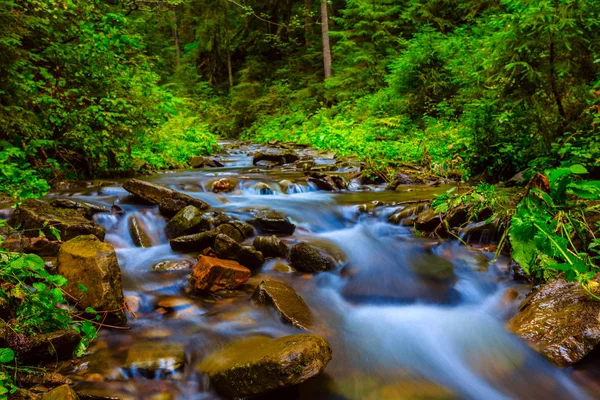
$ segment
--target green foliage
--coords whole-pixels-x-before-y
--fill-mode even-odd
[[[477,220],[484,211],[488,211],[489,216],[486,219],[490,221],[506,213],[508,205],[508,195],[504,192],[498,189],[493,185],[482,182],[478,186],[462,191],[454,187],[443,194],[436,196],[431,203],[431,206],[436,212],[444,214],[449,212],[450,210],[462,207],[468,209],[468,220]]]
[[[588,173],[582,165],[574,165],[568,168],[553,169],[546,172],[550,186],[549,194],[537,188],[532,188],[519,204],[511,222],[509,233],[510,242],[513,249],[513,257],[525,272],[538,279],[552,279],[561,271],[567,281],[579,281],[585,290],[590,291],[589,283],[599,269],[599,267],[587,251],[598,245],[586,221],[586,213],[595,212],[582,200],[600,200],[600,181],[583,180],[578,177]]]

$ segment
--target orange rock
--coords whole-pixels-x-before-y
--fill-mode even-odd
[[[213,183],[212,187],[212,191],[215,193],[224,192],[230,192],[234,190],[236,185],[236,183],[232,180],[228,178],[221,178]]]
[[[248,280],[251,273],[249,269],[232,260],[224,260],[212,257],[201,256],[190,276],[189,280],[192,291],[204,293],[210,293],[225,289],[234,289]]]

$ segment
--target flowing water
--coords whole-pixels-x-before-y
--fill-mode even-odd
[[[137,204],[119,184],[88,189],[54,192],[50,196],[65,196],[109,207],[116,202],[126,215],[96,214],[95,219],[108,230],[106,240],[115,246],[122,272],[125,295],[134,306],[138,320],[130,317],[128,330],[102,330],[90,353],[76,364],[71,376],[79,389],[133,399],[219,399],[206,379],[193,368],[203,357],[236,338],[263,333],[274,337],[303,332],[281,322],[273,310],[252,305],[249,298],[253,287],[266,277],[288,283],[303,297],[319,321],[314,332],[326,337],[333,347],[333,358],[322,376],[270,398],[311,399],[447,399],[449,392],[462,399],[588,399],[591,386],[581,371],[562,370],[552,366],[520,340],[505,330],[504,324],[530,289],[509,280],[505,258],[492,263],[492,254],[467,250],[456,241],[435,241],[417,237],[409,228],[386,222],[396,207],[388,205],[361,212],[358,206],[376,201],[388,203],[427,198],[448,188],[417,186],[385,193],[382,186],[363,186],[353,180],[349,190],[336,193],[318,191],[306,182],[301,171],[282,167],[253,167],[251,153],[263,149],[259,146],[225,142],[225,151],[217,157],[226,167],[167,172],[144,179],[176,189],[205,201],[213,208],[244,220],[256,209],[273,209],[286,213],[298,227],[294,235],[283,239],[289,244],[304,240],[326,250],[339,263],[334,271],[313,275],[290,272],[285,260],[268,260],[243,288],[202,299],[186,294],[188,271],[152,272],[151,266],[161,260],[195,260],[192,256],[172,252],[164,233],[165,221],[155,207]],[[129,347],[142,342],[154,343],[157,347],[174,342],[186,345],[186,363],[182,374],[144,378],[140,373],[122,368]],[[146,248],[135,247],[127,228],[130,216],[137,216],[147,229],[154,246]],[[455,271],[455,279],[439,280],[425,278],[416,271],[451,263]],[[225,176],[237,180],[237,190],[227,194],[210,193],[211,182]],[[316,156],[319,164],[333,163],[330,155],[300,150]],[[335,172],[349,177],[353,170]]]

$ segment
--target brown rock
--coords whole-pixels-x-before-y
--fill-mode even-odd
[[[146,232],[147,227],[145,225],[138,217],[132,216],[128,221],[129,232],[134,243],[137,247],[141,247],[145,248],[153,246],[152,245],[150,238]]]
[[[50,228],[54,228],[60,232],[61,240],[65,241],[80,235],[86,235],[91,234],[103,241],[105,234],[105,229],[88,219],[77,209],[61,208],[54,207],[44,201],[33,199],[28,199],[21,203],[18,207],[8,221],[8,224],[15,228],[22,230],[24,235],[32,237],[39,236],[39,231],[42,231],[49,239],[54,240],[58,239]]]
[[[136,179],[132,179],[123,184],[124,189],[142,199],[152,204],[159,205],[164,198],[169,198],[182,201],[187,205],[192,205],[201,210],[209,208],[208,204],[199,199],[194,198],[190,196],[156,184]]]
[[[212,192],[216,193],[225,192],[231,192],[235,190],[236,184],[232,179],[228,178],[221,178],[213,183],[211,188]]]
[[[64,276],[69,282],[65,289],[71,296],[78,300],[78,306],[82,309],[92,306],[97,312],[119,310],[108,314],[108,320],[114,323],[126,323],[125,313],[122,309],[124,302],[121,279],[121,273],[114,248],[110,244],[102,242],[92,235],[79,236],[66,242],[61,248],[58,255],[57,265],[59,274]],[[82,290],[80,285],[84,286],[87,290]]]
[[[42,400],[79,400],[79,397],[76,392],[67,385],[63,385],[54,389],[47,393],[42,396]]]
[[[519,313],[507,323],[508,329],[527,341],[547,358],[557,365],[565,367],[578,362],[600,342],[600,302],[592,298],[581,288],[577,282],[566,282],[562,277],[552,282],[545,284],[525,299],[519,307]]]
[[[249,269],[232,260],[223,260],[211,257],[201,256],[190,276],[189,281],[192,290],[201,293],[210,293],[225,289],[234,289],[248,280],[251,273]]]
[[[273,280],[265,280],[257,287],[253,294],[252,299],[257,303],[263,305],[270,305],[274,307],[280,315],[282,320],[291,324],[301,329],[308,330],[313,323],[313,316],[311,311],[302,298],[297,294],[293,288],[281,282]]]

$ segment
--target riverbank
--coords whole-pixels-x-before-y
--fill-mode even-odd
[[[488,219],[473,223],[451,216],[456,210],[438,208],[462,195],[461,206],[481,195],[476,189],[458,190],[445,195],[454,185],[436,181],[431,184],[398,184],[393,191],[389,184],[360,181],[360,162],[295,145],[284,150],[266,146],[226,142],[222,153],[215,155],[216,164],[193,170],[169,171],[131,181],[118,180],[88,187],[66,187],[52,191],[43,203],[60,210],[72,210],[94,227],[92,234],[105,232],[103,245],[111,246],[117,259],[128,317],[127,330],[103,328],[83,358],[60,364],[58,371],[82,397],[152,398],[160,394],[165,398],[232,397],[228,387],[246,387],[244,395],[277,389],[269,378],[250,386],[232,382],[226,366],[215,361],[225,353],[251,360],[245,346],[256,346],[250,341],[310,334],[301,352],[314,364],[316,377],[300,384],[295,373],[308,364],[281,370],[287,390],[273,394],[310,399],[316,391],[326,398],[370,399],[409,398],[424,394],[432,398],[525,398],[533,394],[547,398],[582,398],[595,390],[584,369],[576,374],[553,367],[504,328],[505,321],[523,338],[537,340],[524,322],[546,307],[543,302],[560,300],[556,311],[575,327],[566,310],[572,310],[593,333],[595,306],[577,284],[557,282],[527,298],[527,307],[518,311],[533,285],[517,280],[508,257],[493,253],[504,235],[487,227],[476,234],[477,224]],[[33,252],[40,241],[66,255],[78,249],[66,230],[58,243],[49,230],[46,239],[32,238],[24,243]],[[541,331],[544,341],[558,333],[549,349],[571,348],[573,331]],[[591,349],[592,336],[584,336],[585,351],[572,355],[573,363]],[[437,224],[418,225],[425,214],[436,215]],[[63,270],[69,264],[49,255],[47,260]],[[261,365],[254,363],[248,374],[260,373]],[[450,232],[471,245],[464,247]]]

